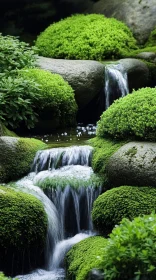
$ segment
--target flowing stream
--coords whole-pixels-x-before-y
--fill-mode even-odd
[[[48,222],[47,245],[45,249],[46,263],[45,269],[39,269],[26,275],[19,275],[17,279],[28,280],[63,280],[65,277],[65,273],[63,267],[63,262],[66,252],[76,243],[94,234],[91,218],[91,211],[94,200],[96,199],[101,192],[101,185],[98,181],[91,167],[90,167],[92,152],[92,147],[88,146],[74,146],[72,147],[47,149],[42,151],[37,152],[32,166],[31,173],[16,183],[19,189],[25,192],[32,194],[38,198],[43,204],[48,217]]]
[[[127,74],[124,70],[121,64],[116,64],[118,65],[112,64],[105,66],[105,109],[106,109],[111,105],[114,100],[120,97],[123,97],[129,93],[128,83]]]

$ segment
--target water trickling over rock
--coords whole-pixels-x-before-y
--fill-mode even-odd
[[[121,64],[116,64],[118,65],[112,64],[105,66],[105,109],[106,109],[111,105],[114,100],[119,98],[122,97],[123,97],[129,93],[128,82],[127,78],[127,74],[124,70]]]
[[[64,270],[62,270],[62,266],[65,253],[71,248],[71,246],[83,239],[88,237],[93,234],[93,228],[91,218],[91,210],[94,201],[100,193],[102,184],[100,178],[97,177],[90,166],[93,147],[87,146],[72,146],[74,147],[62,148],[57,148],[40,151],[36,154],[32,168],[32,171],[29,175],[17,182],[17,186],[23,190],[32,194],[42,201],[43,204],[48,217],[48,230],[46,254],[46,270],[37,270],[36,272],[23,276],[18,276],[18,278],[23,280],[30,279],[34,280],[38,279],[47,280],[56,279],[60,280],[64,279]]]

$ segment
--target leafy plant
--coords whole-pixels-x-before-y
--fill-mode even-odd
[[[151,280],[156,279],[156,261],[155,257],[156,253],[156,214],[151,214],[146,216],[140,217],[136,217],[132,222],[127,219],[123,219],[119,227],[114,228],[103,250],[102,259],[102,267],[104,271],[104,279],[108,280],[119,279],[125,280],[128,279],[141,280],[145,279]]]
[[[10,36],[11,35],[3,36],[0,32],[0,73],[4,73],[8,75],[10,74],[10,72],[15,70],[24,68],[25,67],[34,67],[36,59],[36,48],[32,47],[29,47],[29,44],[19,41],[18,37]]]
[[[156,88],[152,88],[146,87],[148,88],[142,88],[136,91],[135,90],[130,94],[124,97],[117,100],[103,113],[99,122],[98,123],[97,132],[97,136],[102,137],[107,137],[119,139],[140,139],[144,140],[155,141],[156,137]]]
[[[122,57],[131,50],[136,49],[136,41],[133,36],[129,28],[123,23],[113,18],[107,18],[102,15],[95,14],[85,15],[74,15],[51,25],[43,32],[37,37],[36,45],[39,50],[39,54],[44,56],[57,58],[76,59],[85,59],[102,60],[108,58],[115,58]]]
[[[34,127],[34,125],[37,120],[37,114],[34,109],[35,108],[35,104],[37,100],[39,97],[40,89],[39,84],[35,83],[32,79],[25,79],[22,77],[14,77],[8,76],[10,77],[3,77],[0,81],[0,120],[7,126],[9,126],[13,128],[17,128],[22,122],[25,123],[28,128]]]

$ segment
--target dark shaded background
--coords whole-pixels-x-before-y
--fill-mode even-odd
[[[58,21],[62,18],[64,18],[72,14],[79,13],[84,13],[92,3],[98,0],[0,0],[0,31],[3,35],[7,35],[7,34],[16,36],[20,36],[22,40],[32,43],[36,36],[48,26],[52,23]]]

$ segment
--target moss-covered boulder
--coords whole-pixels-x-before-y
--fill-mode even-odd
[[[50,71],[52,73],[59,74],[70,84],[74,91],[77,104],[80,109],[87,105],[95,96],[97,96],[104,86],[104,65],[101,63],[96,61],[76,60],[53,59],[39,56],[37,60],[38,67],[42,69]]]
[[[74,15],[51,25],[37,37],[36,45],[39,50],[39,55],[47,57],[69,59],[76,59],[103,60],[109,58],[118,58],[122,57],[131,50],[136,48],[136,42],[131,32],[127,26],[123,23],[113,18],[107,18],[102,15],[96,14],[84,15],[78,14],[80,15]]]
[[[110,184],[114,186],[128,185],[135,186],[135,185],[140,186],[152,186],[156,187],[156,143],[144,142],[129,142],[116,151],[110,158],[106,167],[107,176]]]
[[[122,147],[125,143],[124,141],[116,141],[114,140],[97,137],[94,138],[89,140],[89,144],[93,146],[94,150],[93,149],[92,162],[92,167],[94,171],[95,172],[99,174],[103,178],[104,182],[104,188],[106,188],[110,187],[110,184],[108,184],[108,178],[106,168],[110,158],[116,151]]]
[[[28,173],[29,171],[35,155],[37,151],[47,146],[44,143],[39,140],[38,140],[31,138],[25,138],[11,137],[3,136],[1,137],[0,138],[0,182],[3,183],[8,182],[8,181],[17,179]]]
[[[77,244],[73,246],[73,247],[67,254],[65,259],[66,263],[67,279],[72,280],[84,280],[88,279],[88,275],[90,271],[91,270],[95,268],[98,269],[101,267],[101,262],[102,258],[101,257],[103,252],[103,248],[107,245],[107,240],[102,237],[98,236],[93,236],[81,241]]]
[[[139,139],[144,140],[155,141],[156,137],[156,88],[150,88],[146,87],[148,88],[143,88],[137,91],[133,91],[132,94],[128,94],[128,95],[115,101],[102,115],[100,120],[98,123],[97,132],[97,136],[102,137],[107,137],[119,139]]]
[[[149,214],[153,211],[156,211],[156,189],[151,187],[122,186],[120,187],[111,189],[99,196],[93,204],[92,217],[95,228],[101,233],[105,235],[111,232],[114,226],[119,224],[123,218],[127,218],[131,220],[140,215]]]
[[[39,265],[43,265],[44,256],[43,252],[45,244],[47,231],[47,217],[43,207],[40,201],[31,195],[16,191],[6,186],[4,187],[0,187],[0,253],[0,269],[6,273],[12,275],[25,272],[31,269],[37,268]]]
[[[42,131],[49,127],[49,130],[61,126],[70,126],[74,124],[76,119],[77,105],[74,96],[74,92],[70,85],[58,74],[53,74],[48,71],[36,68],[37,69],[32,69],[22,70],[18,72],[19,76],[23,77],[27,80],[28,78],[32,80],[39,85],[40,91],[34,105],[35,107],[35,111],[39,117],[39,122],[35,125]]]

